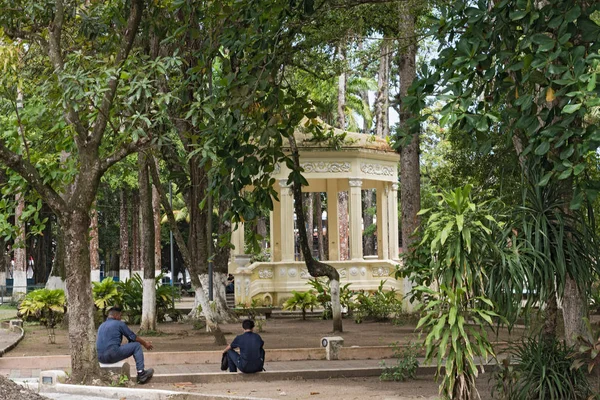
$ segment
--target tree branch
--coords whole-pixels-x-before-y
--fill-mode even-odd
[[[64,60],[63,60],[61,44],[62,31],[64,20],[64,6],[62,0],[56,0],[55,7],[55,17],[49,27],[48,50],[49,57],[56,72],[59,74],[64,70]],[[74,127],[77,134],[75,138],[78,147],[83,147],[85,138],[88,131],[88,127],[83,125],[79,116],[79,115],[71,105],[69,101],[66,101],[66,111],[65,109],[66,118]],[[58,81],[61,81],[60,76],[58,76]]]
[[[109,89],[105,94],[99,109],[99,113],[95,123],[91,137],[89,141],[93,146],[97,146],[101,143],[108,121],[110,110],[113,104],[120,76],[120,70],[127,58],[132,48],[142,16],[144,0],[134,0],[131,2],[130,13],[127,23],[127,26],[125,31],[123,43],[117,55],[115,62],[117,69],[116,73],[110,80],[108,84]]]
[[[152,140],[152,136],[145,136],[134,142],[127,143],[122,145],[114,152],[106,158],[100,162],[100,168],[99,173],[103,174],[109,168],[121,160],[129,155],[134,153],[145,149],[151,144]]]
[[[4,141],[0,139],[0,161],[12,170],[19,174],[24,179],[40,194],[55,213],[59,214],[64,211],[66,204],[59,194],[54,189],[48,185],[44,184],[44,181],[35,167],[28,161],[21,156],[13,152],[7,148]]]

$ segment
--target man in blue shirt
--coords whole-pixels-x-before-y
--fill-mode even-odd
[[[250,320],[244,320],[242,326],[244,333],[236,337],[231,344],[226,347],[224,351],[227,355],[228,359],[229,372],[237,372],[237,369],[244,373],[255,373],[263,370],[265,354],[263,347],[264,343],[260,335],[253,332],[254,325],[254,321]],[[234,349],[239,348],[239,355]]]
[[[97,348],[98,358],[101,363],[112,364],[123,360],[133,355],[136,364],[137,376],[137,382],[141,384],[145,383],[150,380],[153,374],[153,369],[144,370],[144,358],[141,346],[144,346],[148,351],[153,349],[152,343],[146,341],[131,331],[121,319],[121,308],[117,307],[111,307],[108,312],[108,317],[106,321],[100,325],[97,337]],[[127,338],[129,342],[125,344],[121,345],[123,337]]]

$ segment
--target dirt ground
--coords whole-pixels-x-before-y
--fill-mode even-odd
[[[382,382],[376,377],[362,378],[328,379],[320,380],[292,380],[269,382],[253,382],[194,384],[186,381],[175,384],[147,384],[143,388],[151,388],[210,394],[240,396],[267,399],[366,399],[370,397],[381,399],[438,399],[438,385],[432,377],[419,377],[415,380],[404,382]],[[276,318],[267,320],[260,333],[264,340],[266,349],[319,347],[321,337],[331,334],[333,322],[312,318],[303,321],[299,318]],[[357,325],[351,320],[344,320],[344,346],[385,346],[396,342],[403,343],[419,340],[415,328],[414,322],[401,324],[367,321]],[[159,334],[145,337],[153,342],[155,350],[160,352],[220,350],[223,346],[213,345],[213,337],[201,329],[195,329],[189,321],[159,324]],[[25,324],[25,337],[6,357],[69,354],[66,329],[56,329],[56,344],[48,344],[48,337],[45,327],[32,324]],[[478,385],[483,400],[491,399],[489,379],[491,375],[487,374],[478,378]],[[242,331],[240,323],[221,325],[229,342]],[[496,340],[504,341],[517,338],[523,333],[523,329],[515,329],[510,336],[505,330],[501,332]],[[133,325],[132,329],[135,333],[140,327]],[[388,365],[393,364],[393,360],[387,360]]]
[[[296,399],[325,400],[337,399],[346,400],[363,400],[371,398],[381,400],[393,399],[397,400],[422,399],[433,400],[439,398],[438,393],[439,387],[432,377],[417,377],[417,379],[404,382],[382,382],[376,377],[369,378],[354,378],[319,380],[291,380],[271,382],[252,382],[201,384],[193,384],[184,382],[168,385],[155,385],[151,383],[145,386],[160,389],[191,392],[207,394],[239,396],[266,399]],[[477,387],[481,396],[481,400],[492,400],[490,376],[483,374],[477,380]]]
[[[299,318],[273,318],[267,320],[259,333],[265,342],[265,349],[296,348],[315,348],[320,346],[320,339],[324,336],[330,335],[332,331],[332,322],[313,318],[304,321]],[[417,342],[419,334],[414,331],[414,324],[398,325],[386,322],[375,322],[367,321],[357,325],[351,320],[344,320],[343,325],[344,332],[340,335],[344,338],[344,346],[386,346],[396,342],[400,343]],[[213,337],[203,329],[197,329],[189,322],[159,323],[157,335],[142,335],[153,343],[155,351],[161,352],[182,351],[198,351],[219,350],[224,347],[213,344]],[[49,344],[47,330],[42,326],[25,323],[25,338],[4,357],[35,356],[69,354],[67,329],[55,329],[56,344]],[[229,342],[242,331],[240,322],[233,324],[223,324],[221,327]],[[504,329],[496,339],[495,334],[489,334],[492,340],[504,341],[519,337],[523,333],[523,329],[514,329],[511,336]],[[135,332],[139,331],[139,326],[131,325],[130,328]]]

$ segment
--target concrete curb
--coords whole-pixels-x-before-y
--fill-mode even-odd
[[[54,386],[47,388],[43,391],[39,392],[42,396],[45,393],[57,393],[83,396],[112,398],[117,399],[138,400],[235,400],[268,400],[254,397],[229,396],[208,394],[179,392],[166,390],[144,389],[98,386],[88,386],[74,385],[58,383]]]
[[[21,331],[20,332],[19,336],[14,343],[11,344],[2,349],[0,349],[0,357],[4,356],[3,355],[11,350],[16,347],[19,342],[24,338],[24,329],[19,326],[15,326],[14,325],[13,330],[17,328]]]
[[[333,369],[303,370],[267,371],[251,374],[221,372],[207,373],[155,374],[151,382],[160,384],[181,382],[204,383],[223,383],[244,381],[253,382],[264,382],[299,379],[324,379],[380,376],[384,368],[380,367],[367,367],[363,368]]]

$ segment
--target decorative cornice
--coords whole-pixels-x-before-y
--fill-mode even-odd
[[[318,162],[309,162],[301,163],[301,167],[303,168],[306,173],[336,173],[351,172],[351,164],[348,162],[324,162],[320,161]]]
[[[361,163],[361,171],[366,174],[375,175],[394,176],[394,171],[393,167],[378,164],[368,163]]]

